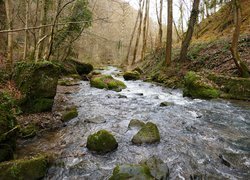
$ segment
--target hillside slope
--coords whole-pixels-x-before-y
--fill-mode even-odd
[[[226,5],[222,7],[219,11],[203,21],[196,27],[195,34],[195,39],[199,41],[200,40],[211,40],[223,37],[231,37],[232,33],[234,29],[233,9],[232,8],[231,3],[227,3]],[[250,34],[250,1],[248,0],[240,0],[242,9],[242,21],[241,34]]]

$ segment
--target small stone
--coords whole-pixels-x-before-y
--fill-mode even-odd
[[[66,122],[78,116],[78,112],[76,107],[74,107],[66,109],[64,113],[63,112],[61,120],[64,122]]]
[[[136,128],[140,128],[145,125],[145,123],[137,119],[132,119],[129,124],[128,127],[130,129],[135,127]]]
[[[160,105],[160,107],[165,107],[173,105],[173,103],[169,102],[162,102]]]
[[[98,117],[90,118],[91,119],[87,119],[84,121],[88,123],[101,124],[106,122],[106,121],[103,117],[99,116]]]

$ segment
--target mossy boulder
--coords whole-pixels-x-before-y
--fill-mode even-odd
[[[126,164],[124,165],[116,166],[113,171],[113,175],[111,176],[109,180],[128,180],[126,179],[135,180],[152,180],[154,179],[150,172],[150,170],[147,166],[143,165],[126,165]]]
[[[139,80],[140,78],[140,73],[137,71],[128,71],[124,73],[123,76],[125,80]]]
[[[20,128],[20,137],[26,139],[35,137],[37,133],[38,127],[34,124],[29,124]]]
[[[68,108],[64,111],[66,112],[63,112],[61,119],[63,122],[66,122],[78,116],[78,112],[76,107],[70,107],[72,108]]]
[[[88,74],[94,69],[92,65],[88,63],[81,62],[78,60],[72,59],[70,60],[69,60],[71,64],[74,64],[77,72],[78,72],[79,75]]]
[[[217,98],[220,96],[220,92],[216,84],[204,77],[192,71],[191,71],[186,74],[185,78],[183,95],[186,96],[194,98],[209,99]]]
[[[129,124],[128,127],[129,129],[134,128],[140,128],[144,126],[146,124],[144,122],[137,119],[132,119]]]
[[[90,81],[91,86],[94,87],[101,89],[105,89],[117,91],[117,92],[121,91],[121,90],[126,88],[126,85],[121,81],[114,79],[112,76],[108,75],[96,75],[98,76],[93,76]]]
[[[79,79],[75,79],[70,77],[66,77],[59,79],[58,84],[58,85],[65,86],[73,86],[81,84],[80,83]]]
[[[250,100],[250,78],[228,77],[230,76],[219,75],[214,73],[209,72],[211,73],[206,73],[206,77],[210,80],[217,84],[219,88],[224,94],[221,94],[222,97],[227,98],[245,100]]]
[[[136,135],[132,138],[132,142],[135,144],[143,144],[145,143],[150,144],[158,142],[160,142],[160,134],[158,128],[154,123],[150,122],[149,122],[147,123],[146,123]]]
[[[0,92],[0,162],[3,161],[5,161],[13,158],[13,152],[15,148],[16,143],[16,139],[18,128],[16,128],[17,123],[13,112],[12,110],[13,108],[13,102],[14,102],[7,94]]]
[[[153,156],[149,158],[149,159],[141,161],[140,164],[148,167],[150,170],[151,175],[155,178],[153,179],[161,180],[165,180],[169,179],[169,169],[166,163],[163,162],[159,157]]]
[[[24,179],[34,180],[43,178],[46,174],[48,167],[48,161],[46,156],[39,156],[29,159],[23,159],[12,161],[4,162],[0,163],[0,179],[4,179],[8,180],[15,179],[26,180]]]
[[[50,62],[44,61],[45,62],[31,63],[26,63],[24,62],[15,64],[14,70],[13,77],[12,77],[17,87],[22,93],[22,98],[20,102],[20,105],[23,112],[32,113],[42,112],[49,111],[52,109],[53,104],[56,93],[57,86],[59,75],[59,67]]]
[[[88,136],[87,143],[87,147],[90,151],[94,151],[98,153],[107,153],[112,151],[118,148],[118,144],[116,140],[113,135],[109,132],[105,130],[100,130],[98,132]]]

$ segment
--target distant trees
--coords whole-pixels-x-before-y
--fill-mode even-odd
[[[68,56],[74,54],[73,44],[80,35],[84,29],[90,26],[92,19],[90,10],[88,8],[87,0],[57,0],[53,1],[49,0],[18,0],[14,2],[13,0],[6,0],[4,1],[6,17],[6,30],[0,30],[0,34],[6,33],[8,37],[6,55],[7,53],[7,66],[12,66],[14,56],[14,60],[21,59],[28,59],[36,61],[43,59],[49,60],[51,58],[60,60],[64,59]],[[15,47],[15,55],[12,53]]]

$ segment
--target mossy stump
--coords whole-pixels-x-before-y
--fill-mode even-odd
[[[101,89],[104,89],[111,90],[119,92],[126,88],[126,85],[121,81],[114,79],[112,76],[108,75],[96,75],[98,76],[93,76],[90,81],[91,86],[94,87]]]
[[[160,134],[158,128],[154,123],[150,122],[149,122],[145,124],[141,129],[132,139],[132,143],[137,144],[142,144],[147,143],[145,144],[150,144],[158,142],[160,142]]]
[[[15,179],[26,180],[24,179],[34,180],[43,178],[46,174],[48,167],[48,161],[46,156],[37,156],[39,157],[34,157],[30,159],[23,159],[12,161],[4,162],[0,163],[0,179],[10,180]]]
[[[94,151],[98,153],[107,153],[112,151],[118,148],[118,144],[116,140],[113,135],[109,132],[105,130],[100,130],[98,132],[88,136],[87,143],[87,147],[90,151]]]
[[[140,73],[137,71],[128,71],[124,73],[123,76],[125,80],[139,80],[140,78]]]

